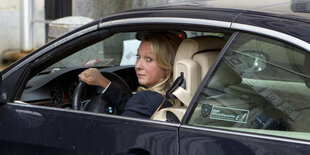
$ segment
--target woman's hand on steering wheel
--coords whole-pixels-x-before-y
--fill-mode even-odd
[[[89,85],[98,86],[103,87],[101,88],[106,88],[109,84],[111,81],[102,75],[98,69],[96,68],[89,68],[78,75],[79,79],[83,82]]]
[[[84,107],[81,103],[80,97],[84,86],[87,84],[101,87],[106,88],[110,82],[112,82],[116,84],[126,93],[130,95],[132,95],[131,90],[125,81],[113,72],[103,72],[101,73],[98,69],[94,68],[90,68],[82,72],[79,76],[80,81],[77,86],[75,90],[73,95],[72,108],[76,110],[89,111],[103,113],[115,114],[119,114],[118,110],[112,105],[101,98],[100,95],[94,98],[90,101],[88,102],[86,107]],[[100,80],[104,80],[104,82],[100,82]]]

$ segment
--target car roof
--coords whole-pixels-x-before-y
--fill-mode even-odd
[[[299,18],[297,17],[305,18],[310,21],[310,0],[250,0],[252,1],[246,0],[201,0],[197,1],[189,0],[191,1],[186,0],[174,2],[170,4],[158,5],[154,4],[147,7],[135,9],[131,9],[130,11],[142,11],[158,9],[175,9],[179,8],[188,9],[198,9],[196,10],[215,8],[222,8],[236,10],[241,10],[244,12],[251,11],[277,14],[280,15],[290,16],[293,18]],[[300,6],[305,4],[303,3],[307,3],[309,5],[306,9],[300,7],[306,7],[308,6]],[[296,9],[292,8],[297,4],[298,5]]]
[[[297,4],[298,5],[304,5],[303,2],[308,2],[309,4],[307,5],[310,5],[310,1],[308,0],[255,0],[251,1],[245,0],[211,0],[213,1],[208,1],[205,3],[209,4],[214,7],[229,8],[239,9],[243,10],[252,11],[262,12],[278,14],[280,15],[297,16],[310,19],[310,10],[303,10],[299,9],[295,10],[293,7]]]
[[[240,27],[251,25],[256,30],[260,29],[262,31],[266,29],[278,32],[296,37],[307,42],[310,42],[310,22],[309,13],[301,12],[294,12],[291,5],[294,4],[303,4],[298,2],[305,0],[269,0],[273,3],[267,3],[266,0],[262,0],[261,3],[254,2],[246,5],[246,0],[227,0],[227,5],[225,0],[213,0],[211,1],[199,1],[199,3],[188,2],[172,4],[158,5],[128,10],[105,17],[100,20],[100,23],[106,23],[104,24],[110,26],[114,23],[122,22],[124,23],[139,24],[146,23],[146,18],[150,24],[150,22],[157,23],[164,22],[176,25],[186,19],[195,19],[195,21],[186,21],[190,24],[199,25],[197,20],[206,21],[215,21],[218,23],[225,23],[225,26],[220,26],[223,27],[242,31],[246,29]],[[242,24],[237,27],[232,25],[236,25],[238,24]],[[213,26],[214,23],[208,25]],[[238,4],[231,3],[233,2],[238,3]],[[230,7],[235,5],[237,7]],[[112,22],[116,20],[118,22]]]

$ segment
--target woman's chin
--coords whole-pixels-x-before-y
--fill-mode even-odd
[[[137,81],[139,82],[139,84],[147,88],[150,88],[148,86],[150,85],[146,82],[141,80]]]
[[[143,80],[138,80],[138,83],[141,85],[145,85],[145,81]]]

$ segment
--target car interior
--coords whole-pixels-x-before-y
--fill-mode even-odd
[[[78,51],[65,58],[58,61],[32,77],[28,82],[19,101],[22,102],[37,105],[65,108],[71,108],[75,89],[79,82],[77,75],[87,68],[94,67],[98,68],[103,73],[113,73],[122,79],[133,93],[137,92],[138,83],[134,68],[136,51],[140,43],[139,38],[140,33],[132,32],[127,32],[123,33],[117,33]],[[183,47],[179,49],[175,62],[177,64],[174,68],[176,71],[174,75],[175,80],[181,72],[185,73],[186,85],[185,93],[187,96],[183,98],[185,103],[182,106],[182,108],[187,107],[202,79],[214,61],[229,35],[224,33],[189,31],[172,31],[175,33],[181,33],[182,38],[190,37],[195,39],[185,41],[182,45]],[[87,102],[99,94],[103,89],[91,86],[85,86],[81,93],[81,98],[82,102]],[[181,115],[179,115],[179,122],[186,111],[184,109]],[[192,54],[188,55],[187,51],[188,47],[192,50]],[[212,44],[206,44],[203,42],[208,42],[213,40]],[[196,63],[196,66],[187,66],[195,63]],[[200,61],[205,64],[199,64],[198,61]],[[199,74],[199,76],[195,76],[195,74]],[[181,106],[181,104],[179,104],[175,106]]]
[[[194,37],[183,40],[179,47],[175,58],[174,69],[174,81],[182,74],[184,79],[183,83],[185,83],[184,87],[178,86],[172,93],[182,104],[182,106],[179,104],[172,107],[164,108],[159,111],[158,112],[153,119],[158,120],[167,120],[167,113],[171,112],[177,116],[179,120],[181,120],[195,93],[202,80],[215,61],[222,48],[225,46],[226,40],[220,37],[212,36],[197,36],[199,37]]]

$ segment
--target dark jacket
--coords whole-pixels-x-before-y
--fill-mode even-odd
[[[125,92],[117,85],[113,83],[110,84],[110,85],[101,96],[103,100],[104,100],[115,105],[115,106],[121,113],[121,115],[126,116],[138,118],[145,118],[149,119],[153,114],[162,102],[163,102],[164,98],[162,95],[156,92],[150,91],[139,91],[132,95]],[[166,99],[161,108],[172,106],[170,102],[169,103]]]

